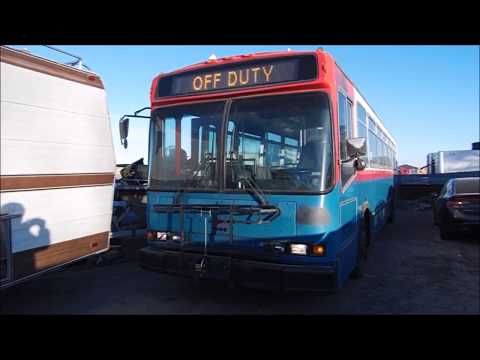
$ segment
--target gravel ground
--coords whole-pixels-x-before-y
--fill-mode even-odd
[[[292,293],[282,294],[243,289],[230,290],[219,284],[209,284],[197,289],[190,280],[152,272],[140,268],[135,261],[134,250],[142,244],[139,239],[131,242],[124,256],[98,264],[84,262],[40,277],[0,292],[0,314],[314,314],[480,314],[479,263],[480,243],[476,234],[464,234],[454,241],[444,241],[440,239],[438,229],[432,225],[432,217],[430,208],[417,207],[412,203],[399,203],[395,225],[387,225],[370,252],[365,275],[362,279],[350,280],[342,290],[333,294],[303,293]]]

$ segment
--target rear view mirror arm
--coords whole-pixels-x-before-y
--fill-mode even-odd
[[[122,116],[119,121],[120,131],[120,137],[121,143],[126,149],[128,145],[127,139],[128,135],[128,122],[129,118],[143,118],[150,119],[150,116],[143,115],[139,115],[139,113],[143,112],[143,111],[148,109],[148,110],[152,109],[149,107],[145,107],[141,109],[134,112],[134,114],[127,114]],[[126,122],[126,125],[121,123]]]
[[[150,118],[150,116],[139,116],[138,114],[142,112],[143,111],[148,109],[149,110],[152,108],[150,107],[145,107],[141,109],[134,112],[134,116],[137,117]]]

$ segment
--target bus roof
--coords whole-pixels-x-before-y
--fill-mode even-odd
[[[161,73],[154,78],[152,85],[157,83],[160,78],[168,76],[177,75],[191,71],[203,69],[207,69],[211,67],[222,65],[239,63],[250,60],[256,60],[281,57],[304,55],[317,55],[319,52],[332,58],[333,62],[338,69],[349,82],[361,97],[361,98],[366,104],[374,117],[374,120],[395,146],[397,145],[395,140],[383,123],[380,117],[369,103],[355,84],[346,74],[330,53],[320,48],[316,50],[301,51],[297,50],[294,51],[290,50],[263,52],[259,52],[247,54],[241,54],[226,56],[220,58],[210,59],[180,68],[170,72]]]
[[[349,77],[338,63],[334,60],[334,62],[338,69],[349,82],[361,97],[362,99],[369,108],[373,114],[375,118],[374,119],[389,138],[393,143],[396,147],[397,145],[395,140],[388,130],[385,126],[381,118],[370,104],[366,98],[355,84]],[[334,59],[332,55],[330,53],[329,55]]]
[[[263,59],[275,57],[301,55],[314,55],[318,52],[314,51],[289,51],[285,50],[285,51],[257,52],[256,53],[232,55],[214,59],[210,59],[190,65],[168,72],[164,73],[160,73],[155,79],[165,76],[179,74],[184,72],[206,68],[220,65],[240,62],[248,60]]]

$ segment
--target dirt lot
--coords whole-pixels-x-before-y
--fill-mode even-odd
[[[452,313],[480,313],[480,294],[479,264],[480,242],[477,238],[478,234],[466,234],[453,241],[444,241],[440,239],[437,228],[432,225],[431,209],[417,209],[411,203],[404,202],[399,205],[395,224],[386,226],[377,242],[373,245],[366,268],[366,274],[362,279],[349,281],[344,289],[334,294],[300,293],[278,294],[242,289],[230,290],[220,285],[214,284],[199,289],[194,287],[190,280],[142,270],[135,262],[134,251],[142,242],[132,241],[127,255],[95,265],[83,263],[74,265],[61,271],[54,272],[0,292],[0,314],[305,314],[309,313],[334,314],[359,314]]]

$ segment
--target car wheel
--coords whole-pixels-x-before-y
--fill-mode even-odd
[[[452,240],[453,238],[454,233],[450,226],[444,225],[440,225],[440,237],[444,240]]]
[[[438,222],[437,220],[436,213],[435,204],[433,204],[432,207],[433,220],[433,224],[436,226],[438,226]]]

